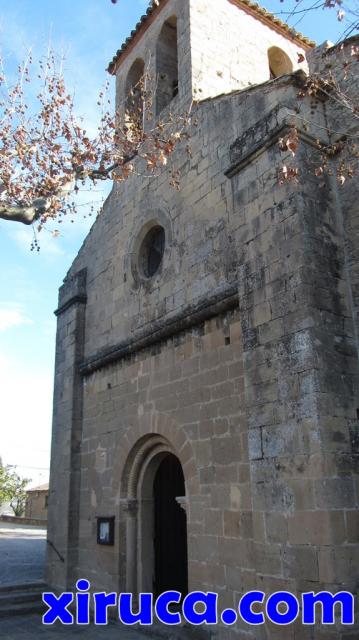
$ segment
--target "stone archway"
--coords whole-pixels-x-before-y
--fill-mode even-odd
[[[159,434],[149,434],[138,441],[128,456],[124,469],[121,490],[122,519],[125,519],[125,555],[126,591],[135,594],[160,591],[164,584],[172,584],[172,588],[187,592],[187,565],[184,570],[179,564],[187,561],[187,539],[186,510],[187,502],[184,476],[181,463],[169,441]],[[158,542],[156,547],[154,535],[162,537],[162,541],[171,534],[172,527],[178,527],[186,539],[176,540],[180,544],[179,563],[169,561],[166,570],[163,569],[164,561],[163,554],[159,557]],[[161,515],[165,500],[170,500],[169,510],[176,522],[169,523]],[[164,490],[163,484],[167,473],[167,486]],[[171,554],[171,542],[166,546]],[[183,495],[175,495],[179,490]]]

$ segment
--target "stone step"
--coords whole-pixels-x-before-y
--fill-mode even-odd
[[[46,584],[38,581],[37,583],[29,583],[21,585],[12,585],[9,587],[2,587],[0,591],[0,618],[44,612],[45,606],[42,600],[42,592],[46,590]]]
[[[0,605],[0,619],[10,617],[23,615],[27,615],[37,613],[44,613],[45,609],[44,604],[40,601],[35,601],[26,603],[14,604],[8,606],[4,606]]]
[[[0,594],[0,606],[4,606],[8,604],[15,604],[25,602],[30,602],[34,600],[42,600],[42,590],[26,590],[24,591],[14,591],[10,593],[5,594],[5,593]]]
[[[37,590],[44,591],[48,585],[42,581],[31,581],[33,582],[28,582],[16,584],[4,585],[0,585],[0,595],[4,593],[8,594],[8,593],[16,591]]]

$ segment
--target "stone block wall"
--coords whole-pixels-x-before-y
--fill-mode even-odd
[[[80,524],[80,566],[87,571],[96,587],[126,590],[126,518],[121,499],[121,485],[124,481],[125,464],[133,446],[147,434],[160,434],[172,444],[183,466],[188,494],[188,529],[190,589],[210,584],[216,572],[223,575],[217,587],[225,589],[225,567],[218,555],[222,535],[232,536],[231,509],[249,509],[249,472],[244,415],[241,331],[238,313],[229,311],[141,352],[132,358],[87,376],[84,398],[84,419]],[[116,548],[110,551],[96,546],[95,516],[116,513]]]
[[[353,298],[354,337],[359,351],[358,337],[359,333],[358,315],[359,311],[359,243],[357,193],[356,178],[359,166],[358,159],[355,155],[355,147],[358,134],[358,119],[352,115],[357,104],[359,60],[354,54],[359,42],[358,36],[353,36],[343,43],[334,46],[327,42],[308,56],[309,64],[312,72],[327,77],[330,72],[335,81],[338,94],[334,91],[329,93],[326,107],[327,115],[327,124],[332,144],[336,143],[344,137],[345,141],[344,150],[335,160],[334,171],[343,174],[345,178],[344,184],[336,183],[336,189],[337,206],[341,215],[341,222],[345,239],[346,264],[351,284],[351,294]],[[348,177],[347,167],[353,168],[353,178]]]
[[[190,0],[192,75],[193,96],[197,99],[204,99],[264,82],[270,79],[268,49],[274,46],[280,48],[288,55],[293,67],[293,71],[300,69],[307,70],[307,63],[298,63],[298,53],[306,53],[302,44],[291,39],[276,31],[274,26],[270,28],[245,10],[245,7],[239,5],[233,0]]]
[[[236,245],[242,247],[239,275],[239,303],[243,333],[245,398],[247,411],[253,518],[259,524],[254,536],[256,584],[264,586],[263,591],[273,592],[279,587],[296,592],[326,590],[334,592],[344,589],[356,593],[358,546],[353,537],[353,524],[357,519],[357,455],[352,433],[356,429],[358,376],[356,344],[353,338],[353,320],[351,304],[351,283],[348,277],[340,212],[337,207],[336,186],[329,179],[326,189],[318,190],[318,182],[305,171],[308,148],[299,162],[306,179],[291,193],[281,194],[272,188],[270,170],[256,181],[256,189],[247,189],[254,166],[243,167],[232,179],[239,224]],[[299,626],[286,629],[284,636],[272,629],[268,637],[305,638],[329,638],[352,637],[341,629],[309,630]],[[263,204],[271,193],[273,198],[267,209]]]
[[[48,490],[42,490],[38,491],[34,490],[28,490],[27,495],[25,507],[25,517],[31,519],[40,519],[47,520],[47,515]]]

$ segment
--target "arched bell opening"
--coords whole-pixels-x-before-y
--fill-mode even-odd
[[[178,45],[177,20],[175,15],[166,21],[163,26],[157,42],[156,51],[156,80],[157,84],[156,97],[156,115],[159,115],[164,108],[168,105],[178,93]]]
[[[141,135],[143,130],[144,104],[144,96],[145,70],[144,61],[140,58],[135,60],[129,71],[126,81],[125,88],[125,122],[130,131],[134,135]]]
[[[274,46],[268,49],[268,62],[269,66],[270,78],[273,79],[282,75],[288,74],[293,72],[293,66],[292,62],[287,54],[281,49]]]

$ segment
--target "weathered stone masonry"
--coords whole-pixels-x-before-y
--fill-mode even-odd
[[[264,48],[281,45],[294,62],[299,43],[273,29],[227,0],[213,2],[168,0],[159,6],[116,63],[119,100],[133,62],[154,48],[164,22],[175,15],[178,22],[179,93],[172,102],[178,110],[202,87],[203,100],[197,108],[198,125],[191,140],[192,158],[179,150],[173,160],[182,170],[181,191],[170,190],[166,170],[156,181],[132,177],[121,187],[116,186],[74,263],[60,292],[56,362],[54,428],[48,536],[65,559],[63,564],[50,548],[48,558],[48,580],[55,589],[73,585],[77,577],[87,577],[95,590],[139,592],[153,587],[155,561],[153,542],[153,481],[159,461],[172,452],[182,464],[186,496],[178,496],[187,516],[188,588],[219,591],[222,606],[235,607],[241,594],[253,588],[271,593],[282,588],[294,592],[347,589],[356,593],[358,572],[358,438],[357,261],[355,185],[343,196],[332,179],[320,190],[316,178],[278,186],[277,164],[287,159],[279,152],[278,140],[294,120],[298,123],[302,144],[296,161],[304,172],[320,126],[323,138],[328,117],[339,118],[324,100],[313,116],[306,100],[297,119],[299,73],[270,80],[268,66],[259,65],[251,87],[239,68],[236,82],[211,74],[224,59],[229,18],[244,39],[265,33]],[[285,638],[291,640],[341,640],[357,637],[358,628],[303,627],[299,622],[283,629],[267,625],[254,630],[245,625],[215,631],[220,639]],[[166,231],[165,251],[159,271],[149,280],[136,271],[136,258],[144,233],[156,222]],[[97,517],[115,516],[115,546],[105,547],[96,544]],[[208,38],[217,22],[218,60]],[[233,39],[227,37],[227,64],[230,68]]]

